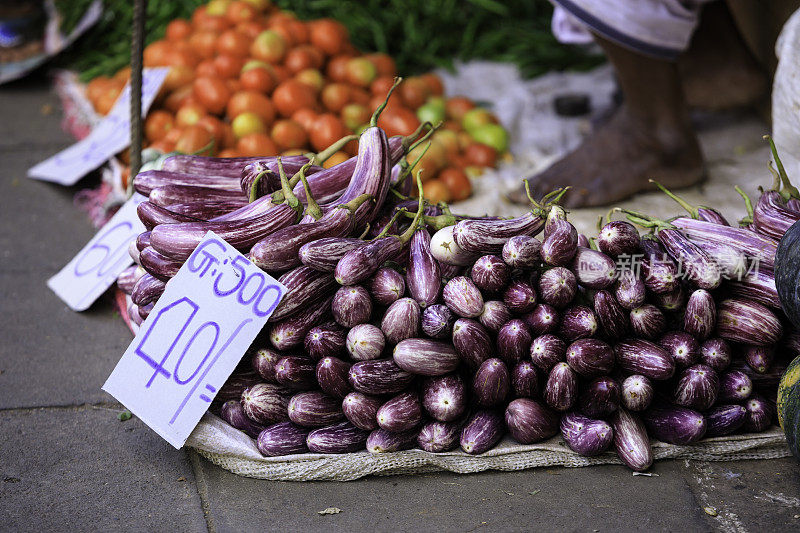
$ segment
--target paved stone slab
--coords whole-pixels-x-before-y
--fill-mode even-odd
[[[202,480],[208,487],[209,513],[216,531],[470,531],[484,528],[488,531],[520,531],[543,530],[589,531],[652,530],[707,531],[703,512],[684,478],[683,465],[677,462],[658,463],[653,470],[659,477],[634,476],[624,467],[610,466],[570,469],[537,469],[520,472],[490,472],[468,476],[444,473],[415,476],[372,477],[352,482],[271,482],[238,477],[202,459]],[[330,507],[341,508],[340,514],[321,516],[317,512]]]
[[[135,418],[123,423],[117,420],[115,410],[84,408],[0,412],[0,459],[0,528],[9,531],[205,531],[206,527],[190,464],[185,452],[174,449]]]

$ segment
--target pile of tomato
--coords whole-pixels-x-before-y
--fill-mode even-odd
[[[383,53],[361,54],[350,42],[346,28],[333,18],[303,21],[271,5],[269,0],[214,0],[196,9],[190,20],[176,19],[167,25],[165,37],[148,45],[144,51],[144,67],[170,67],[159,95],[144,122],[145,146],[164,152],[199,153],[221,157],[286,155],[320,151],[347,134],[358,133],[367,125],[374,110],[382,103],[397,74],[393,58]],[[432,201],[459,201],[471,196],[470,175],[478,174],[482,168],[495,166],[499,156],[507,152],[508,135],[492,114],[463,96],[445,97],[442,81],[433,73],[406,78],[391,98],[378,123],[390,135],[409,135],[424,121],[443,123],[420,162],[426,197]],[[98,114],[107,115],[130,76],[127,68],[110,77],[97,77],[88,83],[87,95]],[[335,165],[355,154],[357,147],[354,141],[327,161],[326,166]],[[423,153],[421,146],[408,157],[412,162]]]

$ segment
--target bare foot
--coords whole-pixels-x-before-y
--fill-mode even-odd
[[[563,205],[570,208],[606,205],[629,197],[639,192],[652,189],[648,179],[654,179],[668,187],[677,189],[695,184],[703,180],[705,176],[703,161],[699,146],[690,125],[666,127],[659,127],[647,125],[632,116],[623,105],[612,119],[600,128],[574,151],[529,180],[533,197],[538,198],[555,189],[569,185],[571,189],[563,199]],[[528,201],[523,188],[509,195],[509,200],[526,205]]]

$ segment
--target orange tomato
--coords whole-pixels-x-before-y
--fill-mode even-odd
[[[377,70],[374,64],[364,57],[358,57],[356,58],[352,58],[346,65],[346,73],[347,81],[352,84],[361,87],[369,87],[376,77],[377,75]]]
[[[316,94],[314,89],[305,84],[293,79],[290,79],[283,82],[277,87],[273,93],[273,104],[281,116],[288,117],[301,108],[312,108],[316,106]]]
[[[174,127],[169,130],[162,140],[163,141],[170,143],[174,145],[183,133],[184,128],[180,127]]]
[[[443,169],[439,174],[438,178],[447,188],[450,192],[453,201],[459,201],[467,199],[472,193],[472,189],[471,184],[466,174],[463,170],[452,167]],[[426,188],[426,194],[427,192],[427,185]]]
[[[230,26],[230,22],[222,15],[206,15],[195,21],[193,16],[193,26],[198,30],[208,30],[220,32],[224,31]]]
[[[275,80],[273,75],[267,68],[260,67],[242,71],[239,80],[244,90],[256,91],[269,94],[275,88]]]
[[[154,110],[149,112],[144,123],[144,130],[145,138],[150,142],[154,142],[164,138],[169,130],[173,128],[175,124],[175,120],[172,114],[164,110]]]
[[[253,41],[250,47],[250,55],[255,58],[271,63],[277,63],[281,61],[286,53],[287,49],[287,45],[285,39],[279,34],[272,30],[265,30],[258,35]]]
[[[114,105],[119,95],[113,91],[107,91],[101,94],[96,100],[94,104],[95,111],[101,115],[105,116],[110,112]]]
[[[195,78],[195,70],[188,66],[184,65],[179,65],[170,67],[166,77],[162,86],[162,89],[171,92],[179,88],[192,83]]]
[[[465,159],[468,164],[483,167],[494,167],[497,159],[497,153],[493,147],[479,143],[471,143],[464,151]]]
[[[456,96],[447,99],[445,104],[446,108],[446,115],[450,118],[460,122],[466,112],[476,107],[475,105],[469,98],[462,96]]]
[[[215,66],[220,75],[224,78],[238,78],[238,77],[245,62],[245,58],[235,56],[227,54],[219,54],[214,60]]]
[[[255,91],[240,91],[232,95],[228,103],[226,109],[226,113],[229,119],[234,119],[239,115],[245,112],[252,112],[259,116],[267,126],[273,122],[275,117],[275,111],[272,102],[264,95]]]
[[[196,79],[193,84],[193,93],[202,105],[210,112],[214,114],[219,114],[223,112],[231,96],[231,92],[224,80],[212,77],[202,77]]]
[[[327,160],[323,162],[323,168],[330,168],[346,161],[351,157],[343,151],[338,151],[331,155]]]
[[[309,133],[311,145],[314,150],[319,152],[325,149],[348,133],[344,124],[338,116],[328,113],[326,113],[319,116],[315,122]]]
[[[205,128],[199,125],[194,125],[186,127],[182,134],[175,144],[175,150],[182,153],[190,154],[202,151],[202,155],[209,155],[212,149],[211,145],[213,138],[210,132]]]
[[[179,18],[171,21],[166,25],[165,36],[168,41],[178,41],[187,39],[192,32],[192,26],[189,21]]]
[[[370,90],[371,94],[376,96],[380,96],[384,98],[388,92],[394,84],[394,78],[387,76],[380,76],[375,79],[370,85]]]
[[[254,133],[241,137],[238,141],[235,150],[245,157],[273,156],[277,154],[279,150],[275,144],[266,134],[260,133]]]
[[[194,33],[189,37],[188,42],[197,55],[204,59],[210,59],[214,57],[216,49],[216,41],[219,33],[212,31],[199,31]]]
[[[311,130],[318,116],[318,114],[313,110],[308,108],[304,108],[298,110],[292,114],[291,119],[301,125],[307,132]]]
[[[216,52],[219,54],[228,54],[239,57],[248,57],[251,43],[251,39],[245,35],[235,30],[227,30],[218,37],[216,44]]]
[[[309,42],[309,30],[306,24],[302,21],[295,19],[291,19],[285,23],[283,27],[287,28],[292,40],[293,44],[297,45],[301,44],[305,44]]]
[[[192,96],[192,92],[193,90],[192,85],[187,85],[176,89],[165,98],[162,104],[164,108],[174,113],[182,106],[187,103]]]
[[[162,139],[149,144],[148,147],[155,149],[163,153],[173,152],[175,144]]]
[[[195,70],[196,77],[219,77],[220,75],[214,62],[213,59],[205,59],[199,63]]]
[[[375,53],[365,56],[375,67],[377,71],[377,75],[381,77],[388,77],[393,78],[396,74],[396,65],[394,59],[390,56],[383,53]]]
[[[230,78],[225,80],[226,85],[232,94],[241,90],[241,83],[238,79],[234,78]]]
[[[130,65],[122,68],[115,73],[113,77],[114,80],[121,80],[127,83],[130,78],[131,69]]]
[[[288,51],[284,60],[284,64],[292,73],[296,73],[306,69],[312,68],[317,69],[321,67],[324,61],[324,57],[320,51],[309,45],[300,45]]]
[[[337,56],[330,58],[326,67],[326,76],[331,80],[335,82],[347,82],[347,64],[353,56],[345,55],[337,55]]]
[[[298,123],[289,119],[283,119],[275,122],[271,131],[271,137],[281,150],[296,149],[304,147],[308,141],[308,136],[304,128]]]
[[[244,35],[251,41],[257,37],[264,29],[263,23],[253,20],[255,21],[247,21],[238,23],[235,28],[236,31]]]
[[[86,91],[87,97],[90,101],[93,105],[98,99],[107,89],[111,85],[111,80],[105,76],[98,76],[90,81],[87,85]]]
[[[411,109],[416,109],[425,103],[430,95],[430,90],[428,86],[424,81],[417,77],[412,77],[403,81],[398,87],[399,94],[405,105]]]
[[[206,109],[197,104],[188,103],[181,106],[175,114],[175,123],[177,126],[182,128],[188,126],[197,124],[200,119],[206,114]]]
[[[419,127],[420,122],[415,113],[408,108],[387,106],[378,118],[378,125],[385,130],[387,136],[403,135],[406,136],[414,132]]]
[[[441,202],[449,202],[452,198],[450,191],[444,183],[437,179],[432,179],[425,182],[423,188],[423,195],[426,200],[431,203],[434,204]]]
[[[347,85],[340,83],[333,83],[323,87],[320,97],[322,102],[326,109],[335,113],[339,113],[350,102],[351,94],[351,88]]]
[[[344,48],[349,39],[347,30],[343,24],[333,19],[328,18],[316,20],[309,23],[309,35],[311,44],[329,56],[333,56],[339,54]]]
[[[436,74],[432,73],[426,73],[419,77],[428,87],[431,94],[435,96],[441,96],[444,92],[444,88],[442,80]]]
[[[231,158],[242,157],[242,155],[239,151],[234,148],[227,148],[220,151],[217,155],[217,157],[224,158]]]
[[[158,40],[146,46],[143,52],[143,64],[145,67],[166,66],[170,52],[172,48],[171,44],[167,41],[163,40]]]
[[[225,14],[226,18],[233,24],[254,20],[258,16],[258,12],[253,4],[239,0],[235,0],[228,5]]]

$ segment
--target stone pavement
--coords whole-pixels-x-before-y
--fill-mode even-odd
[[[721,463],[670,461],[655,464],[652,477],[634,476],[622,466],[541,469],[510,473],[493,472],[464,476],[443,473],[414,476],[373,477],[350,483],[306,483],[268,482],[238,477],[214,466],[190,451],[174,449],[135,418],[121,423],[116,416],[123,408],[99,389],[130,340],[130,335],[107,299],[80,314],[69,311],[45,285],[45,280],[59,270],[95,233],[85,215],[72,206],[75,191],[26,179],[25,169],[71,143],[59,126],[59,104],[42,77],[0,88],[0,338],[0,530],[19,531],[111,530],[138,531],[473,531],[560,530],[585,531],[669,530],[674,531],[787,531],[800,529],[800,468],[794,459]],[[762,170],[763,149],[750,138],[740,142],[749,149],[734,152],[732,143],[712,168]],[[747,132],[764,129],[752,118],[744,119]],[[713,128],[704,135],[704,143],[722,134]],[[322,516],[317,512],[332,506],[342,513]],[[718,145],[714,153],[722,154],[725,142]]]

